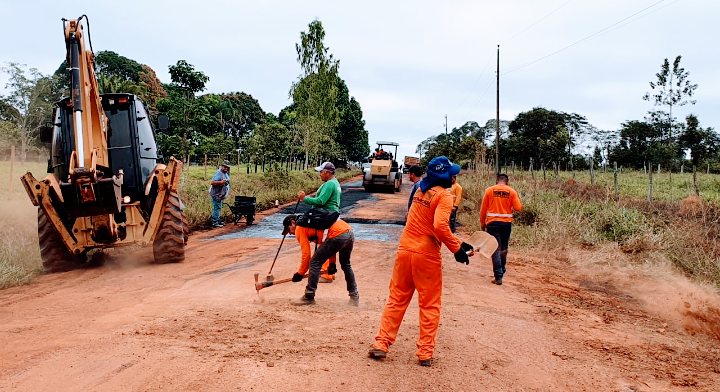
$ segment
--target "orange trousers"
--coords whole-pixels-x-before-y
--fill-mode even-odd
[[[432,358],[434,352],[435,340],[440,318],[442,286],[442,257],[434,258],[429,256],[399,249],[395,262],[389,290],[389,297],[383,311],[379,329],[373,347],[388,352],[390,346],[395,342],[397,333],[409,304],[416,289],[418,293],[420,333],[417,343],[418,349],[416,353],[420,361]]]

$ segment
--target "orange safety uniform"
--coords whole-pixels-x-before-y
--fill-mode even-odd
[[[453,206],[457,209],[460,205],[462,201],[462,197],[463,189],[461,185],[455,181],[449,190],[450,193],[453,197]]]
[[[509,186],[504,184],[497,184],[486,189],[482,204],[480,215],[480,222],[482,227],[486,227],[491,222],[496,221],[513,223],[513,210],[522,211],[522,205],[517,191]]]
[[[325,232],[324,230],[318,230],[300,226],[296,226],[295,231],[295,236],[301,247],[301,264],[297,272],[298,274],[303,275],[307,274],[309,269],[309,264],[312,257],[311,250],[310,238],[317,238],[314,240],[319,247],[322,244]],[[336,262],[336,256],[332,256],[331,259],[326,260],[322,267],[322,270],[327,270],[330,262]],[[342,233],[334,233],[332,225],[328,232],[328,238],[336,236]],[[327,279],[333,279],[334,275],[323,274],[321,276]]]
[[[420,333],[417,343],[417,350],[416,354],[421,361],[432,358],[434,352],[435,340],[440,318],[442,286],[442,268],[441,243],[446,245],[452,253],[459,251],[463,242],[452,234],[448,223],[453,206],[453,199],[447,189],[436,185],[423,193],[420,187],[415,193],[407,218],[407,222],[401,238],[389,288],[389,296],[383,312],[378,332],[372,347],[387,352],[395,340],[400,326],[407,308],[416,290],[418,291],[418,300],[420,311]]]

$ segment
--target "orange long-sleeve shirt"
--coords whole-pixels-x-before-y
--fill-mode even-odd
[[[455,208],[459,207],[462,201],[462,197],[463,189],[461,185],[456,182],[455,181],[449,190],[450,193],[453,197],[453,203]]]
[[[461,247],[462,241],[452,234],[449,225],[449,220],[453,207],[453,196],[444,188],[436,186],[423,193],[419,187],[414,196],[411,207],[408,213],[406,226],[400,239],[399,249],[422,254],[437,258],[441,257],[441,244],[445,244],[451,252],[456,253]]]
[[[322,245],[325,231],[305,227],[297,226],[295,229],[295,236],[301,247],[301,264],[298,271],[299,274],[303,275],[307,273],[309,269],[309,264],[312,257],[311,252],[311,244],[310,238],[316,237],[316,241],[318,246]],[[339,219],[328,229],[327,238],[333,238],[352,229],[351,226],[341,219]]]
[[[513,223],[513,210],[521,212],[522,206],[518,193],[514,189],[507,185],[503,184],[497,184],[486,189],[482,204],[480,215],[480,223],[484,227],[491,222],[496,221]]]

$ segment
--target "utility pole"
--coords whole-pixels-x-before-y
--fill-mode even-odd
[[[445,124],[446,136],[448,132],[447,125],[447,113],[445,116]]]
[[[497,77],[497,94],[496,117],[496,155],[495,159],[496,167],[496,174],[500,174],[499,157],[499,120],[500,122],[499,113],[500,96],[499,93],[499,45],[498,44],[497,55],[497,69],[496,73]]]

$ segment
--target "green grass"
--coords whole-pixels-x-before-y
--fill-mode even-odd
[[[234,167],[230,170],[230,194],[226,200],[227,204],[232,204],[235,196],[239,195],[257,197],[256,204],[258,211],[272,207],[277,199],[281,204],[294,200],[300,190],[310,193],[318,189],[322,183],[316,170],[300,171],[290,171],[280,167],[270,168],[266,167],[266,171],[256,173],[252,172],[248,174],[245,166]],[[208,192],[210,185],[210,180],[217,169],[216,167],[207,167],[207,177],[205,177],[205,169],[201,166],[191,166],[188,170],[185,166],[180,187],[180,195],[183,202],[186,206],[185,213],[192,229],[204,228],[210,226],[210,216],[212,212],[212,205]],[[357,169],[352,171],[338,170],[335,176],[340,182],[360,173]],[[228,207],[222,207],[221,218],[227,220],[231,217]]]
[[[11,178],[10,174],[10,162],[0,162],[0,228],[0,281],[0,289],[29,282],[36,275],[42,272],[37,235],[37,209],[32,204],[19,180],[20,176],[28,171],[32,172],[36,178],[44,178],[46,174],[46,164],[33,162],[20,163],[16,161]]]
[[[692,172],[676,173],[671,173],[663,171],[658,175],[656,166],[652,176],[653,186],[653,200],[663,200],[668,201],[681,200],[694,192]],[[626,171],[620,172],[618,169],[618,191],[623,196],[631,198],[646,199],[648,194],[649,175],[641,171]],[[697,173],[698,189],[703,199],[720,205],[720,174],[706,174],[702,171]],[[605,173],[602,169],[594,170],[594,183],[602,188],[610,195],[614,194],[614,172],[609,168]],[[590,171],[575,171],[575,180],[580,183],[587,184],[591,183]],[[565,182],[572,178],[572,172],[566,171],[559,171],[559,180]],[[530,172],[515,169],[515,177],[522,178],[531,178]],[[554,180],[554,172],[547,169],[545,175],[547,181]],[[535,179],[540,181],[543,177],[542,172],[535,171]],[[512,176],[512,168],[507,168],[506,172]]]
[[[612,181],[609,188],[605,180],[612,179],[612,173],[596,173],[596,186],[589,186],[589,173],[576,173],[576,185],[567,185],[568,173],[564,173],[557,182],[548,171],[548,181],[541,181],[542,173],[533,180],[529,174],[516,172],[516,176],[511,176],[510,185],[520,193],[524,211],[516,214],[510,246],[528,250],[539,250],[551,253],[562,247],[575,245],[599,250],[608,244],[616,244],[616,251],[630,256],[637,262],[654,262],[661,259],[672,263],[687,275],[720,288],[720,209],[716,201],[718,197],[717,175],[699,175],[700,191],[703,202],[701,211],[691,214],[682,213],[681,203],[691,192],[679,185],[670,187],[669,176],[661,174],[658,188],[653,193],[659,200],[647,201],[647,181],[642,172],[623,173],[619,180],[620,200],[615,202]],[[464,189],[464,201],[458,218],[468,231],[479,230],[479,211],[485,188],[494,184],[494,176],[487,173],[470,173],[457,178]],[[674,173],[672,182],[677,185],[693,176]],[[654,175],[653,184],[658,184]]]

